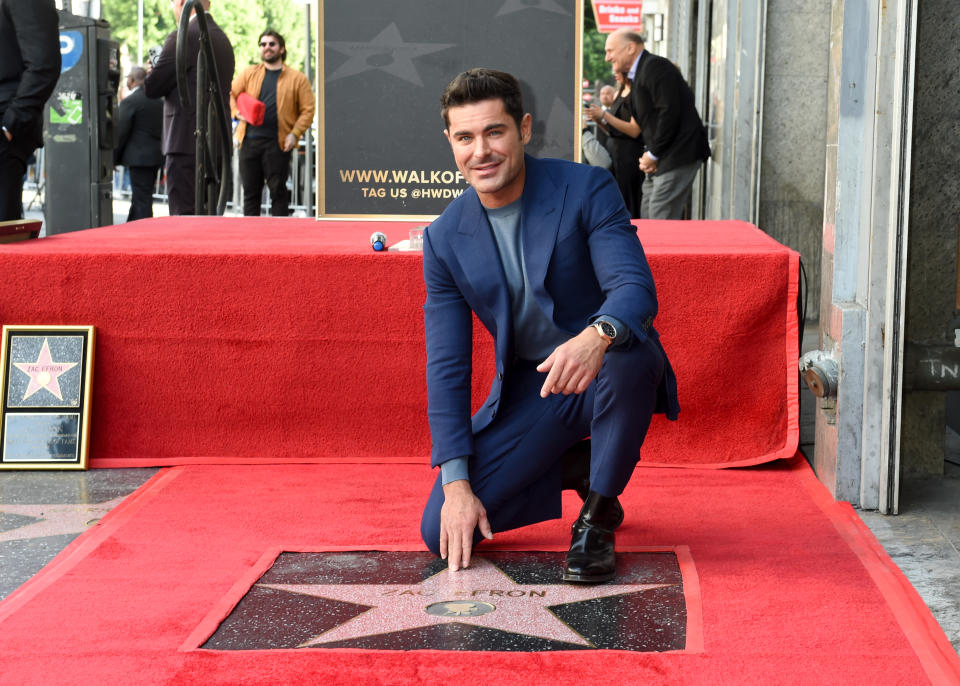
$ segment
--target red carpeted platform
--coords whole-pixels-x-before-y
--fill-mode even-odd
[[[414,224],[190,217],[153,219],[0,247],[0,321],[6,324],[91,324],[98,327],[90,453],[92,467],[261,462],[426,461],[429,449],[424,372],[421,257],[419,253],[373,253],[367,240],[373,230],[383,230],[393,242],[403,239]],[[682,411],[679,423],[656,418],[645,448],[644,465],[745,466],[792,455],[797,445],[797,255],[743,222],[639,222],[639,231],[658,285],[661,310],[656,322],[678,375]],[[478,324],[474,398],[478,404],[486,394],[492,372],[492,345]]]
[[[208,650],[197,648],[263,568],[260,562],[268,550],[422,550],[416,524],[432,476],[426,465],[315,465],[184,466],[166,469],[75,542],[36,577],[0,603],[0,684],[278,684],[295,683],[406,684],[469,680],[485,684],[579,683],[599,680],[614,684],[807,685],[860,684],[905,685],[960,683],[960,660],[925,606],[848,505],[835,504],[800,457],[742,470],[639,469],[623,497],[627,519],[616,535],[619,549],[686,547],[697,583],[686,594],[699,592],[700,617],[689,616],[686,650],[658,653],[615,650],[520,653],[334,649]],[[564,550],[577,500],[571,493],[565,504],[565,518],[497,536],[479,549]]]

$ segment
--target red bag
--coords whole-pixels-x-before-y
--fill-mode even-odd
[[[240,114],[247,123],[254,126],[259,126],[263,124],[265,113],[265,107],[264,103],[246,93],[241,93],[237,98],[237,108]]]

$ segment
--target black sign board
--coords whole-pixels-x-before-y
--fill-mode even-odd
[[[320,0],[318,42],[318,216],[329,217],[370,218],[433,218],[467,187],[457,169],[443,131],[439,100],[444,87],[459,73],[474,66],[510,71],[522,84],[525,109],[533,115],[534,131],[527,151],[536,156],[576,159],[579,142],[580,73],[583,6],[581,0]]]

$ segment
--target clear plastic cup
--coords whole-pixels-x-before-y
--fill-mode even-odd
[[[414,228],[409,231],[409,250],[423,250],[423,228]]]

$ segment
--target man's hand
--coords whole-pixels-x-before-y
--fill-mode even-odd
[[[3,134],[8,142],[12,141],[12,135],[9,130],[8,130],[4,127],[2,130]]]
[[[545,399],[550,393],[579,394],[586,390],[601,368],[603,356],[609,344],[590,326],[572,339],[557,347],[544,362],[537,367],[537,371],[549,373],[539,394]]]
[[[283,152],[288,152],[292,150],[297,144],[297,137],[290,133],[286,136],[283,147]]]
[[[469,567],[475,529],[479,526],[482,536],[491,540],[493,536],[484,506],[473,493],[468,480],[456,480],[443,486],[445,500],[441,510],[440,552],[443,559],[447,559],[450,572]]]
[[[651,157],[649,152],[645,152],[639,161],[639,169],[645,173],[656,173],[658,168],[658,162]]]

